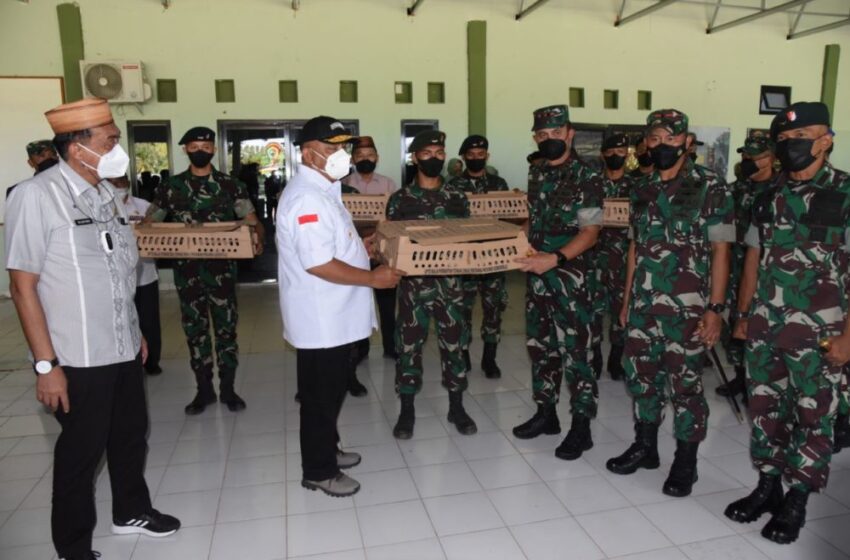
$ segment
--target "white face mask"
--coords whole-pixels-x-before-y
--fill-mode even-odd
[[[326,157],[314,150],[312,151],[316,154],[326,160],[324,171],[328,176],[335,180],[339,180],[348,175],[350,171],[351,156],[345,150],[341,149]]]
[[[100,158],[96,168],[89,165],[81,161],[82,164],[96,172],[99,178],[104,179],[120,177],[125,175],[129,164],[129,157],[120,145],[116,144],[113,149],[105,154],[100,154],[79,143],[77,145]]]

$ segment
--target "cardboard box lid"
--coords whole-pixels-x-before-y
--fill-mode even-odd
[[[228,222],[212,222],[196,224],[190,224],[170,222],[158,222],[146,224],[140,224],[135,226],[135,230],[140,233],[151,234],[161,234],[185,232],[210,233],[227,232],[232,232],[237,230],[245,224],[240,221],[232,221]]]
[[[515,238],[523,229],[519,226],[491,218],[464,218],[462,219],[391,221],[379,223],[378,228],[379,234],[387,238],[393,238],[405,236],[411,240],[421,245],[435,245],[448,243],[495,240],[510,238]]]

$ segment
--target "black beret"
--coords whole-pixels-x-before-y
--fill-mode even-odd
[[[188,130],[179,141],[179,145],[184,145],[194,141],[206,141],[215,142],[215,132],[211,129],[206,127],[198,126],[199,127],[194,127]]]
[[[415,153],[431,145],[435,145],[445,147],[445,142],[446,134],[438,130],[426,130],[418,133],[412,141],[408,149],[408,153]]]
[[[775,141],[780,132],[816,125],[821,125],[830,126],[830,120],[829,109],[824,103],[818,102],[798,102],[789,106],[776,115],[771,123],[770,132],[771,138]]]
[[[601,151],[605,151],[610,149],[628,147],[629,143],[628,139],[625,134],[614,134],[604,139],[601,147]]]
[[[461,145],[458,155],[463,155],[469,150],[477,148],[489,149],[489,143],[486,137],[479,135],[471,135],[466,138]]]

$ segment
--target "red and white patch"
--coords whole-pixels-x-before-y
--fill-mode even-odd
[[[320,220],[317,214],[305,214],[307,215],[302,215],[298,217],[298,221],[299,225],[304,225],[310,223],[316,223]]]
[[[786,114],[789,121],[792,122],[796,121],[797,116],[795,111],[788,111],[787,114]]]

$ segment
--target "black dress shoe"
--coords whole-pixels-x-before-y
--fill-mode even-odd
[[[195,397],[184,409],[184,410],[187,415],[197,415],[203,413],[207,406],[216,403],[216,395],[214,392],[198,391]]]
[[[247,406],[244,400],[236,394],[234,390],[229,390],[221,391],[220,398],[220,402],[226,405],[231,412],[236,412],[244,410]]]
[[[351,374],[353,375],[349,378],[347,391],[354,397],[360,397],[364,396],[368,394],[368,390],[358,379],[355,374]]]
[[[396,360],[398,359],[398,353],[394,350],[385,350],[383,354],[384,357],[389,359]]]
[[[157,375],[161,374],[163,370],[161,368],[159,365],[155,365],[147,366],[148,365],[144,366],[145,370],[148,375]]]

